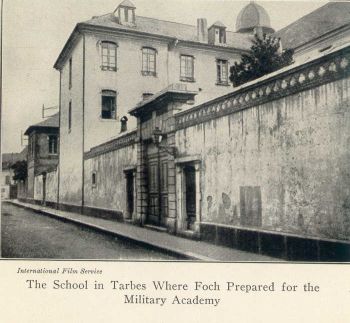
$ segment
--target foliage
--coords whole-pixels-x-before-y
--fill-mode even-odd
[[[235,62],[235,65],[230,68],[230,80],[233,84],[234,87],[238,86],[245,83],[277,70],[292,63],[294,51],[291,48],[281,52],[280,47],[280,39],[264,34],[261,38],[255,35],[252,46],[248,54],[243,54],[240,63]]]
[[[27,177],[27,162],[23,160],[24,161],[18,161],[11,166],[11,167],[14,171],[14,173],[13,180],[18,181],[24,181]]]

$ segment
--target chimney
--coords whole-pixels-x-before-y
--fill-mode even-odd
[[[208,37],[207,20],[204,18],[200,18],[198,19],[197,20],[197,35],[198,41],[205,43],[208,43]]]
[[[121,123],[121,129],[120,131],[121,133],[127,131],[127,124],[128,118],[125,116],[123,116],[120,121]]]

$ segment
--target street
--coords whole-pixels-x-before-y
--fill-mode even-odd
[[[67,259],[119,259],[142,260],[175,260],[176,258],[161,252],[147,249],[132,243],[99,233],[90,230],[73,224],[67,223],[6,203],[2,203],[1,222],[1,246],[3,258],[44,258]]]

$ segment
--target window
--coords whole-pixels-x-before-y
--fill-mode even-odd
[[[116,55],[117,50],[117,46],[116,44],[112,42],[108,42],[104,41],[103,43],[102,41],[102,70],[115,71],[116,71],[116,60],[117,56]]]
[[[35,156],[35,136],[34,134],[30,137],[29,141],[30,139],[29,143],[30,141],[30,148],[29,146],[30,151],[30,155],[33,159]]]
[[[102,103],[101,118],[104,119],[116,119],[116,93],[115,91],[107,90],[103,90],[102,93]]]
[[[96,172],[94,172],[93,171],[91,180],[92,182],[92,186],[95,187],[96,185]]]
[[[192,56],[185,55],[181,55],[180,64],[180,80],[183,81],[190,81],[194,82],[194,57]]]
[[[71,89],[72,85],[72,58],[70,58],[69,63],[69,89]]]
[[[226,85],[228,84],[228,64],[227,60],[223,60],[219,59],[217,61],[217,84]]]
[[[142,75],[149,75],[156,76],[156,50],[152,48],[148,48],[144,47],[143,49],[142,47]]]
[[[68,128],[69,132],[71,130],[72,122],[72,104],[70,100],[69,104],[68,115]]]
[[[49,154],[57,154],[58,150],[58,139],[56,135],[49,135]]]
[[[5,185],[10,185],[10,177],[8,174],[5,178]]]
[[[219,43],[221,44],[225,44],[226,42],[226,32],[224,28],[220,28],[219,31]]]

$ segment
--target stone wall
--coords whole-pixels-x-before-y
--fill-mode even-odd
[[[187,112],[178,114],[176,120],[176,145],[180,157],[195,156],[200,160],[201,223],[216,224],[230,227],[254,229],[312,237],[342,240],[350,240],[350,171],[349,167],[350,153],[350,102],[349,51],[344,49],[298,67],[290,68],[242,87],[228,95],[206,103]]]
[[[39,175],[35,176],[34,189],[34,200],[40,202],[44,201],[43,200],[44,188],[44,176],[46,176],[45,185],[45,202],[57,203],[58,194],[57,190],[58,186],[58,173],[57,169],[56,169],[52,171],[45,174],[47,175]]]
[[[131,132],[116,139],[99,146],[95,147],[85,154],[85,184],[84,188],[85,196],[85,208],[104,210],[119,218],[126,215],[126,209],[127,199],[125,171],[136,168],[136,155],[135,132]],[[95,177],[95,184],[92,179],[93,173]],[[99,210],[95,210],[96,216]]]

